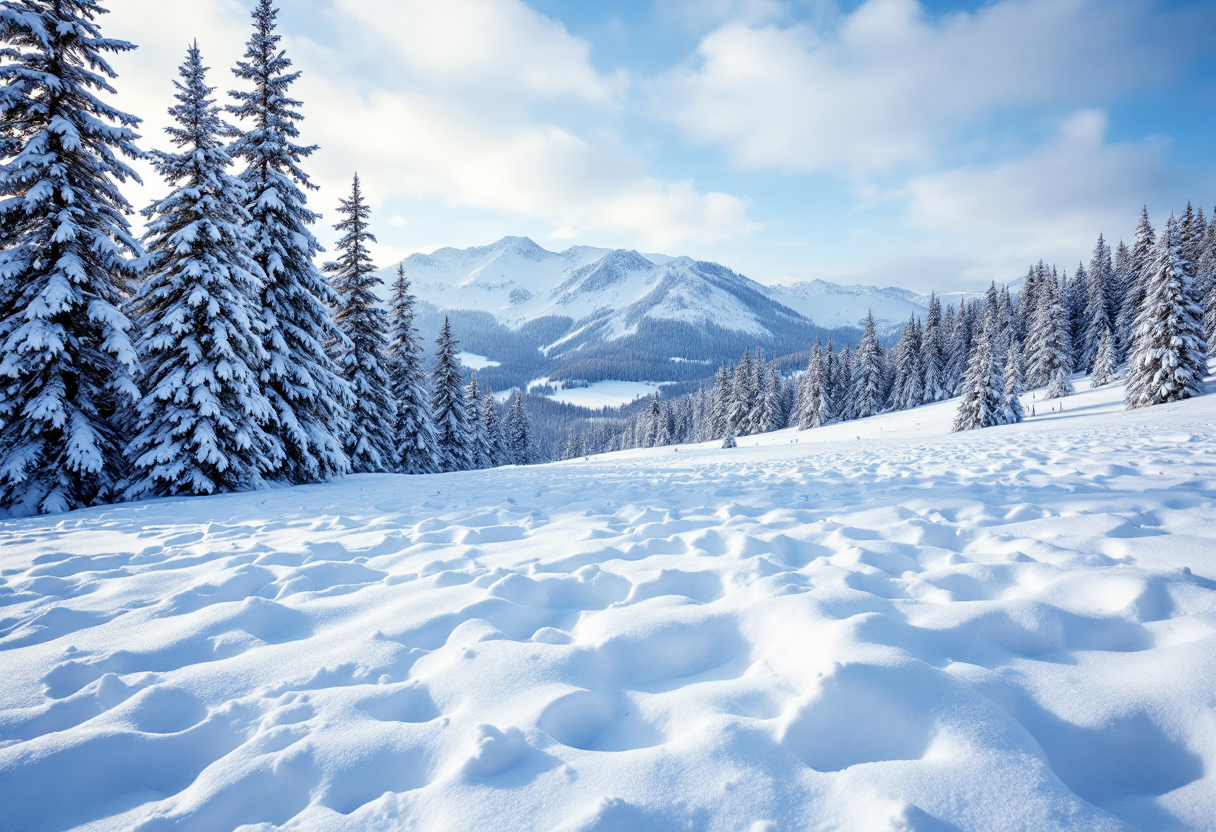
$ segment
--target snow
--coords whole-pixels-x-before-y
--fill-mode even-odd
[[[952,402],[810,431],[743,437],[732,451],[707,445],[632,451],[541,466],[425,476],[359,475],[331,484],[207,498],[159,500],[4,523],[0,562],[0,785],[5,829],[211,829],[250,828],[471,830],[730,830],[1216,830],[1216,395],[1127,413],[1119,384],[1091,391],[1054,402],[1025,398],[1042,412],[1022,424],[951,435]]]
[[[591,383],[587,386],[567,388],[560,382],[555,382],[546,377],[529,382],[528,389],[540,386],[552,386],[555,392],[546,395],[546,398],[563,403],[591,409],[613,408],[628,404],[638,399],[660,391],[662,383],[611,380],[605,380]]]
[[[481,370],[491,367],[497,367],[502,366],[500,362],[488,358],[484,356],[469,352],[460,352],[455,355],[457,359],[462,366],[473,370]]]

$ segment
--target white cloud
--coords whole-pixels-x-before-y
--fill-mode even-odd
[[[529,223],[615,236],[623,243],[657,248],[737,236],[750,230],[744,201],[725,193],[703,193],[686,181],[665,182],[650,176],[609,127],[627,79],[623,74],[600,75],[589,61],[589,45],[518,0],[408,0],[311,0],[298,6],[285,4],[279,16],[283,44],[302,77],[292,91],[304,104],[303,141],[322,148],[305,166],[321,187],[312,204],[328,217],[357,169],[374,206],[392,202],[394,212],[408,220],[409,199],[437,199],[450,206],[499,212],[504,224]],[[188,43],[197,36],[220,96],[235,83],[229,69],[242,53],[250,28],[247,3],[236,0],[113,0],[104,33],[141,44],[137,52],[117,58],[119,106],[146,118],[144,147],[163,147],[173,80]],[[385,253],[410,248],[412,224],[386,219],[377,230]],[[581,130],[555,122],[540,111],[561,101],[581,106],[589,126]],[[139,208],[164,189],[149,170],[149,187],[130,195]],[[292,13],[311,16],[312,36],[300,34]],[[327,225],[316,229],[323,241],[329,236]]]
[[[1193,46],[1179,19],[1156,14],[1148,3],[1137,0],[999,0],[974,11],[931,17],[916,0],[867,0],[849,15],[820,16],[816,22],[792,25],[756,24],[747,19],[728,21],[701,40],[696,61],[667,78],[665,104],[692,140],[724,146],[740,167],[804,171],[824,169],[866,173],[904,164],[927,165],[967,128],[1014,109],[1088,106],[1124,89],[1164,77]]]
[[[979,258],[970,270],[974,277],[1015,274],[1027,264],[1041,257],[1070,268],[1089,248],[1100,230],[1114,238],[1130,231],[1145,199],[1171,190],[1176,181],[1161,142],[1113,143],[1106,142],[1106,116],[1100,111],[1085,109],[1064,120],[1055,138],[1026,155],[996,164],[962,168],[914,177],[906,188],[908,221],[913,227],[941,234],[976,252]]]

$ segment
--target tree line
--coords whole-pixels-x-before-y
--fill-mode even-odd
[[[299,76],[280,46],[272,0],[258,0],[246,52],[233,70],[240,85],[225,108],[217,105],[197,42],[189,48],[174,85],[173,125],[166,130],[174,150],[145,153],[136,146],[138,119],[99,100],[116,75],[105,58],[136,47],[102,36],[97,19],[106,11],[98,0],[3,0],[0,4],[0,441],[0,507],[12,513],[56,512],[123,499],[243,490],[274,482],[294,484],[322,481],[353,471],[449,471],[531,461],[528,420],[520,393],[504,409],[462,376],[450,327],[444,322],[431,374],[425,371],[409,285],[400,269],[390,311],[379,308],[368,211],[357,175],[340,208],[338,258],[318,270],[307,191],[315,189],[302,165],[317,147],[298,144],[301,112],[289,89]],[[171,192],[143,210],[147,232],[136,240],[126,217],[132,210],[118,186],[140,179],[127,161],[149,158]]]
[[[956,398],[960,400],[953,428],[959,431],[1020,422],[1025,417],[1020,395],[1038,389],[1048,401],[1074,393],[1073,376],[1087,373],[1094,388],[1125,379],[1125,404],[1129,409],[1182,400],[1202,393],[1208,356],[1216,353],[1216,211],[1210,221],[1189,203],[1179,217],[1171,215],[1158,235],[1144,208],[1131,248],[1121,242],[1113,249],[1100,234],[1088,264],[1080,263],[1071,275],[1041,261],[1031,266],[1019,294],[992,283],[984,297],[943,308],[935,293],[923,318],[912,316],[893,347],[883,349],[869,314],[857,349],[814,342],[804,371],[786,376],[758,350],[746,350],[734,368],[721,365],[711,386],[670,400],[653,394],[644,410],[619,420],[601,419],[568,433],[564,458],[615,450],[721,440],[729,448],[737,437],[793,426],[803,430]]]

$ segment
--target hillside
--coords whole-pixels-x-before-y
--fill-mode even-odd
[[[207,498],[158,500],[4,523],[1,552],[0,788],[5,830],[298,828],[611,832],[1008,829],[1213,830],[1216,799],[1216,524],[1216,395],[1130,413],[1121,409],[1119,388],[1083,392],[1019,425],[950,435],[951,402],[810,431],[747,436],[734,451],[710,445],[637,451],[540,466],[417,477],[367,474],[331,484]]]

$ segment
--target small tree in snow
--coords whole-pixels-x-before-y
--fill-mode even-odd
[[[996,351],[991,348],[991,339],[987,333],[979,332],[973,339],[971,354],[963,378],[959,408],[952,428],[954,432],[991,427],[1003,423],[1006,404],[1003,370],[997,360]]]
[[[1052,399],[1063,398],[1071,395],[1076,391],[1071,380],[1071,375],[1067,369],[1063,367],[1057,367],[1053,372],[1049,382],[1045,389],[1044,394],[1044,399]]]
[[[1111,384],[1116,378],[1115,349],[1114,339],[1112,331],[1108,328],[1103,333],[1096,356],[1090,382],[1091,390]]]
[[[441,471],[460,471],[470,469],[469,446],[469,433],[461,383],[462,375],[455,348],[458,342],[452,336],[449,321],[445,315],[444,325],[436,341],[437,349],[432,377],[432,397],[431,408],[435,423],[437,455]]]

